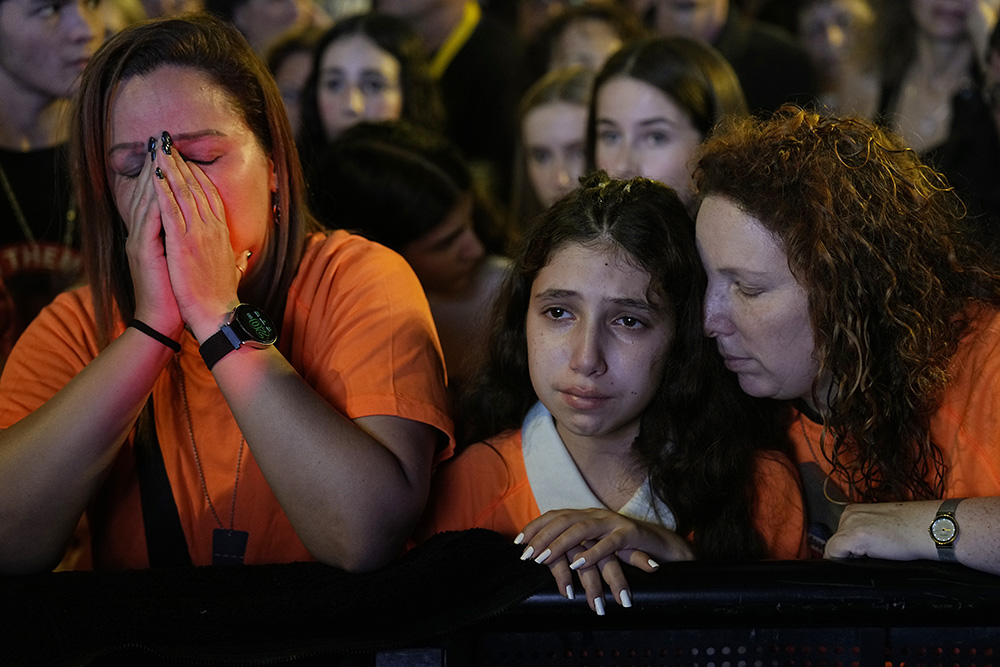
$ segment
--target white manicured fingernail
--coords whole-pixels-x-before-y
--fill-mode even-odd
[[[571,570],[575,570],[583,566],[586,562],[585,557],[581,557],[576,560],[569,566]]]
[[[604,602],[602,598],[598,597],[594,599],[594,604],[597,615],[601,616],[605,616],[605,611]]]
[[[632,608],[632,602],[629,594],[627,590],[622,590],[619,595],[622,607],[627,608]]]
[[[571,600],[575,600],[575,592],[571,583],[566,586],[566,595],[567,599]]]
[[[537,558],[535,558],[535,562],[541,564],[547,557],[551,555],[551,549],[546,548],[543,552],[539,554]]]
[[[523,532],[517,535],[514,540],[514,544],[517,545],[521,544],[524,538],[524,536]]]
[[[522,554],[520,558],[523,561],[527,560],[531,557],[534,552],[533,546],[528,545]]]
[[[654,560],[650,558],[647,562],[652,568],[658,568],[659,564]]]

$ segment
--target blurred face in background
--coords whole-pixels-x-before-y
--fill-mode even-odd
[[[522,128],[522,139],[529,178],[539,202],[546,208],[576,187],[585,169],[585,141],[587,109],[584,105],[561,101],[554,101],[536,107],[525,115]]]
[[[273,74],[282,98],[294,136],[298,135],[301,124],[301,94],[311,73],[313,56],[308,49],[291,52],[284,59]]]
[[[330,44],[322,55],[318,80],[317,101],[326,139],[332,140],[345,130],[361,121],[373,121],[398,120],[402,114],[403,100],[400,62],[365,35],[349,35]]]
[[[963,41],[969,39],[968,17],[974,6],[976,0],[910,0],[911,8],[918,32],[930,38],[955,41]]]
[[[867,54],[870,47],[859,43],[859,38],[867,37],[874,23],[874,13],[867,0],[817,0],[805,6],[798,15],[798,23],[801,40],[818,72],[827,80],[836,79],[844,63],[854,59],[861,59]]]
[[[0,4],[0,90],[21,92],[47,100],[70,98],[78,88],[80,76],[86,64],[96,51],[105,35],[105,17],[98,0],[3,0]]]
[[[233,22],[239,29],[258,53],[263,53],[270,43],[286,31],[306,25],[311,19],[309,3],[313,0],[246,0],[236,5],[233,14]]]
[[[661,182],[673,188],[690,211],[693,202],[692,181],[693,156],[703,137],[679,105],[658,88],[638,79],[626,76],[616,76],[607,80],[596,93],[595,119],[596,124],[595,162],[597,167],[604,170],[614,178],[622,179],[640,176]]]
[[[622,46],[622,39],[610,23],[596,18],[589,18],[570,23],[559,36],[554,45],[549,69],[553,70],[575,65],[582,65],[596,72],[612,54]]]
[[[657,33],[664,36],[684,36],[713,43],[726,20],[729,7],[729,0],[652,0],[654,27]]]
[[[460,198],[455,207],[439,225],[423,236],[403,247],[399,252],[409,264],[426,292],[449,293],[459,292],[471,283],[485,253],[484,248],[473,227],[473,213],[474,201],[470,193]]]

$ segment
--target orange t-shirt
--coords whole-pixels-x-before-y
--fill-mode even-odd
[[[950,363],[950,380],[929,423],[931,439],[942,451],[947,472],[944,482],[944,497],[979,497],[1000,495],[1000,364],[1000,312],[987,312],[974,322],[974,329],[964,340]],[[804,484],[809,507],[810,535],[814,552],[821,555],[827,537],[837,529],[841,512],[850,498],[845,492],[848,486],[844,477],[830,476],[832,468],[821,450],[822,426],[800,413],[795,415],[789,431]]]
[[[511,539],[528,523],[542,514],[532,486],[523,448],[522,429],[501,434],[485,443],[474,444],[439,469],[433,482],[430,503],[416,535],[418,542],[436,533],[477,527],[494,530]],[[806,554],[804,535],[804,509],[796,472],[790,461],[781,454],[767,453],[758,458],[756,475],[758,490],[753,516],[767,547],[769,558],[782,559],[803,558]],[[579,476],[578,471],[568,470],[571,459],[563,463],[565,475],[553,470],[549,477],[553,483],[573,485],[571,478]],[[591,506],[604,507],[595,497]],[[546,457],[545,465],[551,465],[551,457]],[[567,495],[577,495],[574,490],[568,490]]]
[[[930,421],[930,433],[932,440],[942,451],[947,469],[945,481],[945,497],[979,497],[1000,495],[1000,312],[988,312],[974,323],[975,328],[965,339],[950,363],[950,380]],[[800,414],[792,423],[789,434],[795,445],[798,463],[814,463],[827,475],[832,468],[820,451],[821,426]],[[844,481],[834,479],[840,485]]]
[[[444,367],[440,347],[422,288],[406,262],[395,252],[343,231],[312,236],[288,294],[278,348],[307,382],[335,408],[351,419],[375,415],[392,415],[428,424],[448,435],[448,445],[438,452],[438,461],[450,455],[452,426],[447,410]],[[29,328],[15,347],[0,382],[0,428],[10,425],[43,404],[99,353],[89,287],[60,295]],[[225,400],[200,356],[196,339],[185,331],[179,360],[184,376],[192,426],[208,493],[225,529],[229,527],[241,434]],[[176,365],[172,361],[155,383],[153,393],[158,438],[193,564],[211,564],[212,531],[219,526],[208,507],[197,467],[180,392]],[[109,568],[146,568],[148,562],[131,436],[122,448],[104,484],[88,511],[95,566]],[[244,563],[251,564],[312,560],[274,496],[248,446],[241,460],[233,528],[250,532]]]

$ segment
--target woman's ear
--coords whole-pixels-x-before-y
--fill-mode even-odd
[[[275,165],[273,159],[269,158],[269,165],[271,174],[269,186],[272,193],[278,193],[278,177]]]

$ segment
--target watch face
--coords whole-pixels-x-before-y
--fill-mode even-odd
[[[945,516],[936,518],[932,523],[930,527],[930,532],[933,540],[937,543],[942,545],[951,543],[955,538],[957,534],[957,526],[954,520],[949,517]]]
[[[276,339],[276,330],[267,316],[257,307],[242,303],[234,312],[234,321],[238,322],[241,329],[250,337],[248,342],[254,342],[264,345],[272,345]]]

